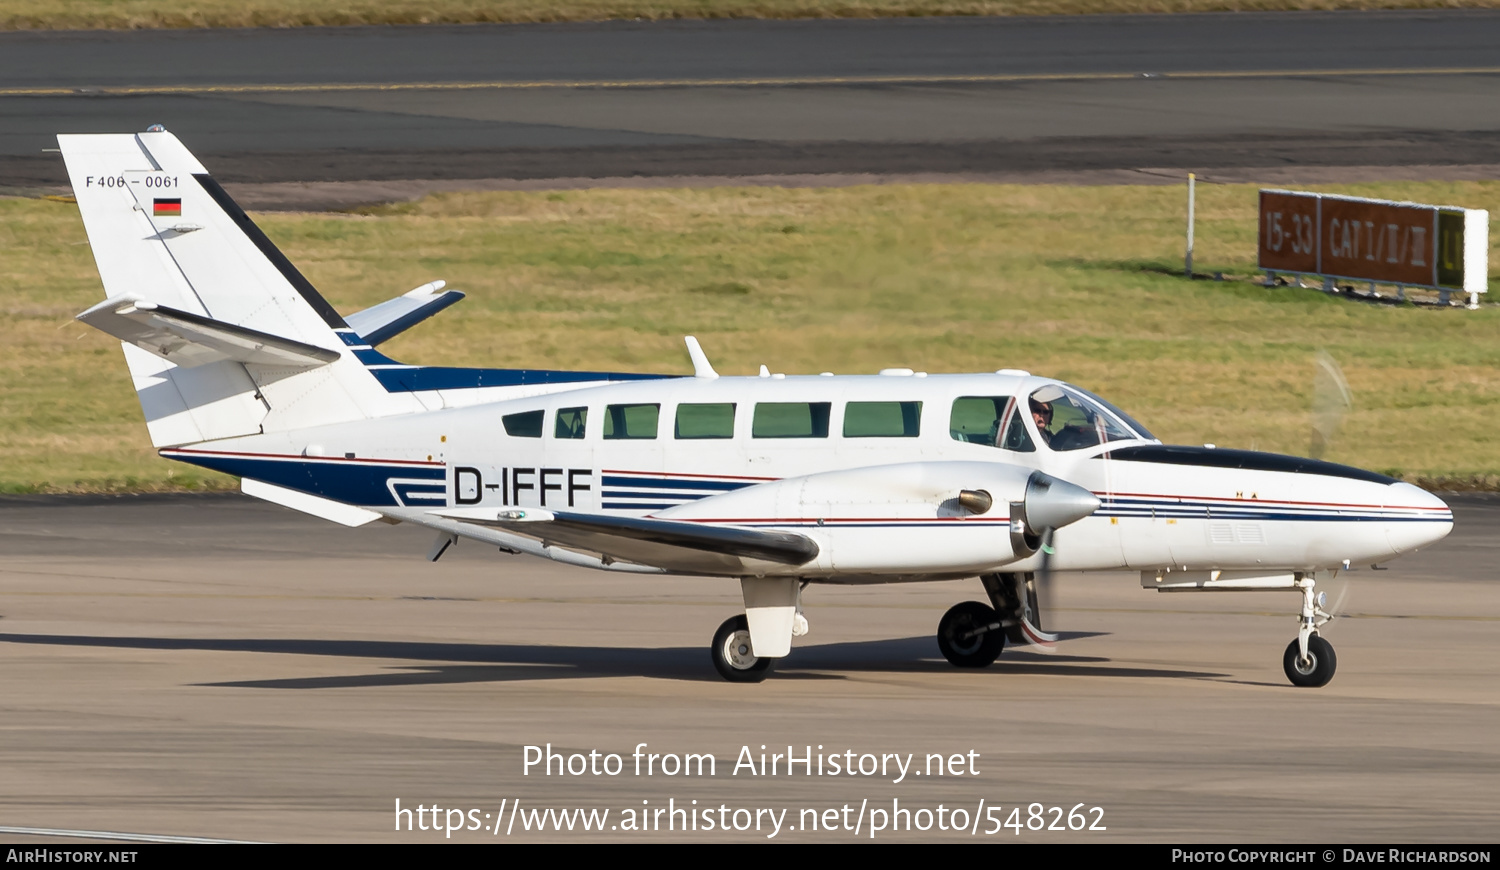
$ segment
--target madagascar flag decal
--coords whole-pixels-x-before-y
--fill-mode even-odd
[[[157,198],[153,200],[153,216],[180,216],[182,212],[181,199],[177,198],[166,199],[162,198]]]

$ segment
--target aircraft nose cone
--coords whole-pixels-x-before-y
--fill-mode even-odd
[[[1038,471],[1032,474],[1028,480],[1024,501],[1025,521],[1029,529],[1060,528],[1091,515],[1099,508],[1101,502],[1091,491]]]
[[[1397,514],[1396,521],[1387,523],[1387,539],[1394,553],[1399,554],[1412,551],[1439,541],[1449,533],[1453,526],[1452,512],[1448,505],[1435,495],[1408,483],[1396,483],[1390,485],[1386,504],[1393,514]]]

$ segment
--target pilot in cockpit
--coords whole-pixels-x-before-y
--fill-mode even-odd
[[[1060,389],[1054,386],[1049,385],[1041,388],[1032,393],[1028,400],[1034,423],[1040,436],[1045,443],[1051,443],[1053,433],[1049,429],[1053,420],[1053,403],[1064,395]]]

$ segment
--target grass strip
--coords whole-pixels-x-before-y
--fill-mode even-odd
[[[262,27],[564,22],[569,21],[699,19],[817,19],[940,16],[992,16],[1327,10],[1495,8],[1498,0],[361,0],[248,0],[236,3],[205,0],[0,0],[0,30],[152,29],[159,28]]]
[[[357,310],[439,277],[471,295],[460,305],[381,348],[410,363],[691,372],[680,336],[697,334],[719,372],[860,373],[901,365],[936,373],[1021,368],[1074,381],[1115,401],[1168,441],[1307,453],[1315,353],[1324,348],[1343,365],[1356,402],[1327,458],[1445,487],[1493,489],[1500,485],[1500,343],[1500,306],[1471,311],[1351,302],[1299,287],[1255,287],[1256,188],[1200,185],[1195,266],[1241,280],[1189,281],[1180,276],[1186,198],[1182,188],[1021,186],[971,184],[802,189],[755,188],[604,190],[448,194],[346,214],[269,214],[258,217],[265,230],[342,312]],[[160,459],[152,452],[117,342],[71,319],[102,296],[75,204],[0,198],[0,275],[7,301],[0,342],[0,492],[198,489],[231,486],[233,481]],[[1337,192],[1486,208],[1500,215],[1500,182],[1345,184]]]

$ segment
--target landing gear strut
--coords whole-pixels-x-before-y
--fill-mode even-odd
[[[980,579],[995,610],[999,614],[1007,639],[1013,644],[1026,644],[1033,645],[1045,651],[1059,639],[1056,635],[1043,631],[1038,592],[1038,578],[1033,572],[1021,573],[1001,573],[981,575]]]
[[[1006,637],[1012,644],[1024,644],[1029,642],[1022,630],[1022,623],[1028,621],[1039,629],[1041,622],[1034,574],[1000,573],[981,575],[980,579],[995,611],[999,614]]]

